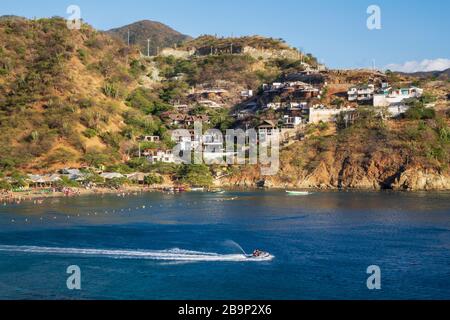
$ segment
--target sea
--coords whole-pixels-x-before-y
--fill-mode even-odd
[[[313,300],[450,299],[450,193],[348,192],[313,192],[308,195],[290,195],[283,191],[247,191],[228,191],[222,194],[202,192],[172,194],[158,193],[142,193],[126,195],[97,195],[69,198],[49,198],[40,203],[25,201],[19,203],[0,203],[0,299],[13,300],[225,300]],[[264,258],[257,259],[250,257],[256,248],[269,254]]]

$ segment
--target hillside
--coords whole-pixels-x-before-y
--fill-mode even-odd
[[[118,28],[112,29],[106,32],[108,34],[119,38],[126,43],[128,42],[128,31],[130,36],[130,44],[139,47],[142,53],[146,55],[147,53],[147,39],[150,39],[150,55],[156,55],[158,50],[168,47],[173,47],[181,44],[185,41],[191,39],[189,36],[182,34],[163,24],[158,22],[148,20],[144,20]]]
[[[0,171],[21,170],[31,172],[50,172],[60,168],[123,163],[136,155],[138,147],[137,138],[141,135],[159,135],[164,142],[170,145],[167,131],[171,128],[162,121],[162,113],[171,111],[173,102],[192,102],[194,98],[188,94],[190,87],[214,86],[222,82],[230,91],[217,101],[231,107],[240,101],[239,90],[251,88],[257,89],[264,81],[274,81],[290,68],[302,68],[290,59],[278,59],[260,61],[246,54],[225,54],[185,59],[162,56],[150,59],[142,58],[137,50],[128,47],[121,41],[84,24],[81,30],[67,30],[65,20],[58,18],[34,20],[18,19],[6,19],[0,22]],[[212,125],[219,126],[232,123],[226,110],[205,110],[200,108],[192,112],[207,114],[212,118]],[[156,72],[163,81],[149,81],[151,75]],[[183,79],[173,79],[179,72],[184,74]]]
[[[50,170],[54,168],[89,162],[87,159],[102,152],[106,159],[121,160],[119,141],[113,141],[115,136],[123,127],[123,115],[126,109],[123,98],[136,83],[127,63],[134,56],[138,56],[138,52],[130,52],[119,42],[85,25],[78,32],[67,29],[65,20],[57,18],[34,20],[5,20],[0,23],[0,169]]]
[[[256,36],[237,38],[221,38],[206,36],[187,41],[175,49],[163,50],[159,56],[143,57],[136,46],[129,47],[122,40],[84,24],[80,30],[68,30],[65,19],[57,18],[32,20],[12,18],[0,19],[0,179],[27,173],[52,173],[63,168],[94,167],[121,173],[141,172],[164,175],[164,179],[202,185],[211,183],[213,175],[227,174],[220,184],[255,186],[262,180],[269,186],[336,188],[350,188],[449,189],[450,137],[448,103],[449,81],[365,70],[319,70],[316,59],[312,54],[305,55],[280,40]],[[166,163],[150,164],[145,157],[138,158],[139,152],[172,149],[170,130],[181,128],[192,129],[194,119],[202,119],[205,128],[221,129],[255,127],[267,119],[281,126],[288,111],[283,105],[305,99],[311,104],[324,104],[327,109],[347,103],[347,88],[358,84],[379,83],[386,81],[396,87],[419,85],[427,91],[424,99],[416,101],[410,113],[404,118],[386,120],[358,109],[354,125],[343,127],[332,122],[309,125],[302,129],[303,139],[293,138],[283,149],[281,155],[282,169],[277,175],[269,178],[261,177],[257,167],[192,167]],[[142,136],[157,136],[159,142],[143,141]],[[242,111],[252,112],[250,118],[239,118]],[[432,110],[424,107],[431,102],[435,104]],[[267,107],[279,103],[279,109]],[[277,89],[274,82],[285,86]],[[411,174],[424,173],[420,178]],[[135,26],[147,25],[142,22]]]

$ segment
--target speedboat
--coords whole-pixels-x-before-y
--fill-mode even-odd
[[[250,255],[246,256],[250,259],[257,260],[268,260],[273,258],[273,256],[267,252],[262,251],[257,249],[257,250],[254,251],[252,255]]]
[[[306,196],[311,194],[309,192],[297,191],[288,191],[290,190],[286,191],[288,194],[289,195],[302,196]]]

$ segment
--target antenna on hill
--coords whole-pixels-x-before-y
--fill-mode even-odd
[[[130,31],[128,28],[127,34],[127,38],[128,48],[130,45]]]
[[[375,71],[376,70],[375,59],[373,59],[372,64],[372,70]]]

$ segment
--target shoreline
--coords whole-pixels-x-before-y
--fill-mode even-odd
[[[32,189],[20,192],[15,191],[0,193],[0,202],[4,204],[11,203],[19,204],[24,201],[33,201],[37,203],[46,199],[61,198],[70,198],[83,197],[95,195],[115,195],[123,197],[145,193],[160,193],[171,192],[166,190],[176,188],[174,185],[165,185],[156,187],[148,186],[134,186],[125,186],[119,189],[101,188],[88,189],[82,188],[67,188],[66,191],[46,189]],[[226,187],[220,188],[216,188],[234,192],[258,191],[284,191],[288,190],[299,191],[307,191],[312,193],[329,192],[345,192],[378,193],[389,192],[387,193],[410,194],[418,193],[425,194],[450,194],[449,190],[392,190],[362,189],[330,189],[308,188],[292,188],[270,187],[263,188],[251,187]]]

